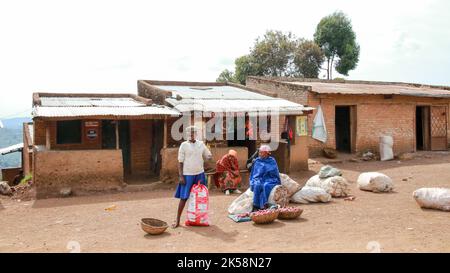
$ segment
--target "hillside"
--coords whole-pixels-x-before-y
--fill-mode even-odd
[[[14,118],[10,119],[1,120],[5,128],[0,128],[0,148],[2,148],[19,143],[23,142],[22,127],[23,122],[29,122],[32,120],[29,118]],[[0,168],[21,166],[21,153],[13,153],[6,155],[0,155]]]

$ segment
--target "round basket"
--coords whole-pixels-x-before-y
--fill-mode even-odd
[[[267,224],[271,223],[278,218],[278,214],[279,214],[278,210],[272,210],[274,211],[270,213],[265,215],[255,215],[253,212],[250,217],[252,221],[256,224]]]
[[[161,234],[168,228],[168,224],[165,222],[164,221],[152,218],[142,218],[141,221],[141,228],[147,233],[152,235],[156,235]]]
[[[294,211],[286,211],[280,210],[278,215],[278,219],[289,220],[298,218],[302,213],[303,211],[303,209],[299,208]]]

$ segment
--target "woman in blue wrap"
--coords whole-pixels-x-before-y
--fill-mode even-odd
[[[263,209],[267,207],[268,203],[269,196],[271,192],[274,187],[281,184],[278,167],[275,159],[270,156],[270,147],[266,145],[262,145],[259,150],[259,156],[254,162],[251,170],[250,177],[250,190],[254,193],[253,202],[254,209]]]

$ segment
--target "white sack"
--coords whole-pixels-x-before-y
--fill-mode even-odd
[[[276,185],[272,190],[269,196],[268,201],[269,204],[276,204],[282,206],[280,207],[285,207],[289,202],[289,198],[288,191],[286,187],[282,185]]]
[[[413,192],[413,196],[416,201],[420,207],[425,208],[436,209],[446,211],[450,211],[450,188],[421,188]]]
[[[282,173],[280,173],[281,185],[285,186],[288,191],[289,198],[290,197],[294,194],[301,189],[301,187],[297,182],[292,179],[287,175]]]
[[[368,191],[377,192],[389,192],[393,190],[394,186],[392,179],[386,175],[381,173],[375,172],[365,172],[360,174],[357,180],[357,184],[359,189]]]
[[[317,202],[329,202],[332,198],[330,194],[328,193],[323,189],[319,187],[311,187],[305,186],[291,197],[290,201],[296,203],[301,203],[303,204]]]
[[[322,179],[318,176],[320,175],[316,175],[312,177],[306,182],[305,186],[310,187],[319,187],[323,189],[333,197],[344,197],[349,195],[350,191],[349,184],[347,180],[341,176],[335,176]]]
[[[248,213],[252,211],[253,207],[253,197],[254,195],[250,188],[234,200],[231,204],[228,209],[229,214],[237,214]]]
[[[380,153],[380,159],[381,161],[385,161],[394,159],[393,148],[393,140],[392,136],[384,136],[380,137],[380,147],[379,145]]]

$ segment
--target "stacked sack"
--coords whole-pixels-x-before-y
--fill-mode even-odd
[[[327,165],[321,168],[318,174],[310,178],[306,183],[305,187],[313,187],[320,188],[324,190],[333,197],[344,197],[350,195],[350,190],[348,181],[342,177],[342,174],[340,170],[331,166]]]

